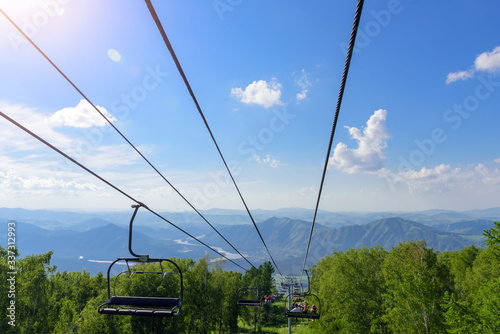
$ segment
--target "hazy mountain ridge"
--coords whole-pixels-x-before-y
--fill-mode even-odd
[[[469,221],[461,221],[459,222],[436,225],[435,228],[445,231],[448,231],[465,235],[481,235],[484,230],[492,227],[492,220],[480,219]]]
[[[415,221],[427,225],[433,225],[478,219],[500,220],[500,207],[480,210],[472,210],[460,212],[447,210],[431,210],[412,212],[397,212],[393,211],[381,212],[332,212],[319,210],[316,222],[331,227],[337,227],[349,225],[362,225],[382,218],[399,217]],[[132,209],[125,211],[95,212],[82,212],[43,210],[33,210],[5,208],[0,208],[0,220],[20,220],[35,223],[39,226],[56,229],[73,225],[94,219],[101,219],[119,225],[128,225],[132,213]],[[213,225],[225,225],[252,224],[245,210],[209,209],[211,210],[199,210]],[[251,210],[252,214],[257,222],[274,217],[296,219],[311,222],[314,214],[314,209],[286,208],[274,210]],[[166,218],[177,225],[197,225],[201,228],[207,225],[200,216],[193,212],[159,212]],[[168,223],[149,213],[140,210],[135,221],[136,226],[145,225],[152,227],[168,227]]]
[[[482,246],[481,237],[482,230],[493,226],[493,219],[476,219],[472,216],[500,214],[500,207],[483,211],[475,210],[467,214],[443,210],[408,213],[385,217],[391,213],[339,213],[321,212],[325,223],[316,222],[308,265],[316,263],[319,259],[336,251],[380,245],[388,249],[405,240],[426,240],[428,245],[438,251],[455,250],[472,245]],[[128,256],[128,226],[132,212],[96,213],[53,212],[46,210],[0,209],[0,221],[17,220],[17,239],[21,254],[41,253],[53,249],[61,270],[76,270],[71,261],[77,261],[81,267],[93,267],[92,271],[105,270],[105,264],[97,267],[86,260],[112,260],[117,257]],[[146,253],[154,256],[199,258],[208,252],[213,258],[217,255],[188,237],[176,228],[164,222],[147,223],[149,217],[143,213],[134,224],[133,248],[136,253]],[[257,223],[262,235],[278,264],[295,265],[303,259],[312,223],[306,220],[282,217],[270,217]],[[232,221],[243,221],[241,211],[209,210],[204,214],[237,249],[257,264],[269,258],[252,224],[227,224]],[[180,222],[171,220],[212,247],[219,247],[230,253],[236,253],[207,224],[188,217]],[[264,217],[272,213],[287,214],[284,210],[267,211],[257,210],[255,217]],[[290,215],[308,216],[313,210],[296,209],[290,211]],[[0,245],[6,238],[6,228],[0,231]],[[177,213],[169,213],[170,217],[187,216]]]

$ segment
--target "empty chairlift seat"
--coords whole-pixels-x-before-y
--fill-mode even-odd
[[[133,252],[132,247],[132,228],[134,219],[139,208],[145,204],[140,203],[132,206],[135,210],[130,221],[129,230],[129,252],[134,257],[127,257],[119,258],[112,262],[108,269],[107,276],[108,300],[98,307],[98,313],[112,315],[146,316],[163,317],[172,317],[179,314],[182,306],[183,294],[183,278],[181,269],[174,261],[163,258],[150,258],[149,255],[139,255]],[[128,283],[133,284],[136,277],[140,277],[144,279],[144,283],[151,281],[145,279],[147,275],[161,278],[156,280],[156,284],[162,285],[164,289],[154,289],[156,295],[158,290],[171,291],[177,291],[174,297],[141,295],[143,296],[125,295],[122,290],[122,295],[117,295],[117,283],[119,279],[130,279]],[[111,289],[111,276],[112,268],[118,263],[123,264],[124,261],[128,269],[121,272],[116,275],[113,280],[113,286]],[[139,267],[130,267],[130,263],[140,263],[148,267],[147,264],[156,264],[152,271],[143,270]],[[175,271],[165,271],[164,266],[165,261],[171,268]],[[144,291],[143,287],[140,283],[134,290]],[[177,277],[173,281],[166,278]],[[172,289],[172,285],[175,285],[175,289]]]
[[[148,259],[147,263],[160,263],[160,271],[138,271],[130,269],[129,262],[143,262],[136,258],[119,258],[112,263],[108,270],[108,300],[99,306],[98,312],[102,314],[120,315],[141,316],[170,317],[178,315],[181,309],[182,303],[182,273],[177,265],[172,261],[168,259]],[[117,281],[124,274],[128,280],[135,275],[161,275],[161,282],[169,275],[176,275],[179,279],[180,287],[178,297],[173,298],[169,297],[131,296],[116,295],[116,285]],[[110,275],[112,266],[121,261],[125,261],[127,265],[128,270],[123,271],[116,275],[114,279],[113,289],[111,289],[111,279]],[[166,261],[173,264],[178,272],[167,272],[163,270],[162,263]]]
[[[262,305],[262,301],[259,297],[259,292],[257,287],[243,287],[238,290],[238,296],[237,305],[244,306],[260,306]]]

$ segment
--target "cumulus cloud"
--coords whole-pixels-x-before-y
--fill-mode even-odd
[[[278,105],[283,105],[282,101],[280,100],[281,96],[281,84],[277,83],[274,78],[271,82],[267,82],[264,80],[255,81],[247,86],[244,90],[241,88],[231,88],[231,96],[235,97],[241,102],[247,104],[256,104],[265,108],[269,108]]]
[[[296,78],[296,83],[300,88],[301,89],[300,93],[297,93],[296,98],[296,100],[298,103],[306,98],[309,91],[309,89],[312,85],[308,78],[308,76],[304,69],[302,69],[300,78]]]
[[[481,163],[464,169],[460,168],[453,168],[449,165],[441,164],[433,168],[424,167],[419,170],[410,170],[408,169],[394,173],[386,169],[380,170],[378,176],[386,179],[391,186],[397,183],[401,183],[406,184],[411,193],[431,193],[438,194],[448,192],[460,193],[461,192],[472,193],[474,189],[479,189],[484,192],[484,186],[493,187],[500,183],[500,169],[490,169]]]
[[[10,117],[52,144],[60,148],[67,148],[73,142],[71,138],[54,130],[52,125],[46,121],[46,114],[43,114],[36,109],[20,104],[13,104],[6,101],[0,101],[0,110]],[[0,118],[0,122],[5,124],[0,132],[0,140],[3,144],[0,148],[0,152],[13,151],[18,151],[37,150],[43,145],[31,136],[2,118]]]
[[[101,127],[109,123],[92,107],[88,101],[82,99],[76,107],[67,107],[57,111],[48,118],[47,121],[54,126],[66,126],[78,128]],[[112,123],[117,119],[111,115],[104,107],[96,106]]]
[[[474,67],[477,71],[481,71],[496,72],[500,70],[500,46],[497,46],[493,51],[489,52],[485,52],[481,54],[476,58],[474,63]]]
[[[357,141],[358,147],[354,149],[348,148],[345,143],[340,143],[335,147],[333,155],[329,160],[329,164],[346,173],[374,172],[384,167],[386,157],[383,151],[387,145],[385,141],[391,137],[387,130],[385,125],[387,114],[387,110],[379,109],[373,114],[367,122],[365,128],[361,130],[355,127],[346,127],[351,137]]]
[[[475,72],[482,71],[491,73],[500,72],[500,46],[496,46],[491,52],[484,52],[477,56],[471,69],[466,71],[462,71],[452,72],[448,74],[446,82],[448,84],[460,80],[467,80],[474,77]]]
[[[268,153],[265,158],[261,158],[257,155],[254,155],[254,160],[258,162],[260,164],[268,165],[272,168],[278,168],[278,167],[283,165],[279,160],[272,158]]]
[[[474,71],[470,70],[466,71],[461,71],[450,73],[447,76],[446,84],[460,80],[466,80],[472,78],[474,74]]]
[[[465,183],[473,178],[474,173],[470,171],[464,171],[459,168],[452,168],[448,165],[442,164],[432,168],[423,167],[420,171],[408,170],[400,172],[396,175],[396,180],[406,183],[411,192],[425,192],[442,193],[456,186],[457,182],[464,184]]]
[[[480,176],[482,183],[492,185],[500,184],[500,170],[498,169],[491,170],[488,168],[483,164],[478,164],[474,169],[476,173]]]

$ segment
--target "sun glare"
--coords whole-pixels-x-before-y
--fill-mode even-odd
[[[107,52],[108,57],[113,61],[116,62],[120,62],[122,58],[121,54],[116,50],[114,49],[109,49]]]

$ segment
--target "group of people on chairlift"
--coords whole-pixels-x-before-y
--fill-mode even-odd
[[[310,313],[314,315],[317,314],[317,309],[315,305],[313,304],[310,308],[308,303],[304,299],[304,302],[299,296],[294,302],[292,306],[292,308],[290,312],[299,313]],[[312,319],[313,322],[315,320],[313,319]],[[297,322],[297,317],[296,320]]]

